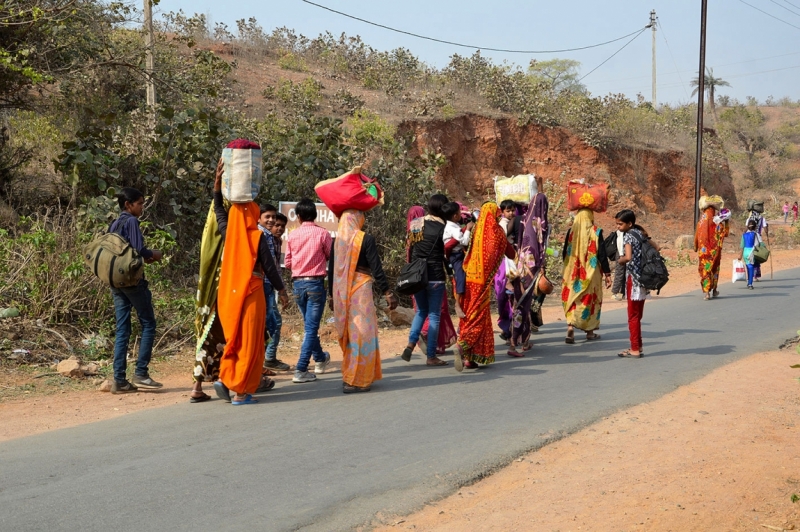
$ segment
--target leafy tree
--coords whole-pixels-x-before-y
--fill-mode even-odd
[[[556,59],[541,61],[535,60],[531,60],[528,69],[528,73],[535,81],[548,83],[553,92],[569,91],[584,94],[588,94],[588,90],[579,80],[579,70],[581,63],[576,59]]]
[[[765,127],[766,117],[758,108],[750,108],[740,105],[724,110],[719,119],[720,124],[719,128],[724,137],[736,143],[745,155],[748,172],[755,187],[759,188],[763,185],[761,177],[757,167],[758,155],[768,148],[773,139]]]

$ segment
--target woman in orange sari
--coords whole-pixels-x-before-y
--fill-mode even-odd
[[[516,254],[513,247],[508,241],[506,234],[498,222],[499,208],[495,202],[487,202],[482,206],[479,218],[475,226],[463,265],[466,276],[466,289],[463,299],[463,310],[466,316],[460,322],[460,331],[456,349],[455,366],[457,371],[462,371],[464,367],[476,368],[478,364],[488,364],[494,361],[494,337],[490,306],[493,278],[504,257],[514,258]]]
[[[375,238],[361,230],[365,222],[364,212],[349,208],[341,214],[334,248],[329,261],[334,265],[330,269],[332,280],[330,287],[336,329],[343,354],[342,372],[344,393],[370,392],[372,382],[382,379],[381,362],[378,341],[377,313],[373,297],[373,282],[384,295],[390,309],[396,309],[398,301],[390,289],[379,258]]]
[[[700,198],[699,207],[703,213],[696,230],[694,242],[694,249],[699,255],[699,264],[698,269],[705,300],[709,300],[719,295],[718,288],[719,273],[721,261],[723,241],[729,234],[729,222],[721,219],[718,224],[714,219],[724,207],[724,202],[720,196],[704,196]]]
[[[225,242],[217,298],[217,310],[220,322],[225,333],[226,343],[220,363],[219,378],[214,384],[218,397],[226,400],[230,397],[229,390],[234,390],[233,405],[242,405],[258,403],[252,397],[261,383],[264,358],[264,331],[266,316],[266,303],[263,288],[263,278],[265,274],[279,292],[284,308],[288,303],[288,297],[264,236],[258,227],[260,209],[256,203],[234,203],[226,213],[221,190],[222,164],[220,160],[214,186],[214,208],[219,232]]]

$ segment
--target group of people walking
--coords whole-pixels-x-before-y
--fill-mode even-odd
[[[411,206],[407,218],[407,262],[424,261],[428,281],[413,297],[415,313],[402,359],[410,363],[414,350],[420,347],[428,367],[448,366],[439,356],[455,345],[455,370],[473,369],[495,362],[495,334],[491,313],[493,295],[498,304],[500,336],[512,357],[521,357],[532,348],[531,334],[541,325],[541,306],[554,287],[547,277],[546,263],[550,234],[549,203],[540,183],[529,204],[486,202],[475,212],[439,193],[430,197],[426,206]],[[280,267],[280,250],[287,219],[271,205],[227,202],[222,193],[223,161],[216,170],[213,196],[201,242],[196,321],[197,345],[190,402],[209,401],[202,384],[211,382],[218,397],[237,406],[258,403],[252,395],[273,389],[275,372],[293,369],[276,357],[282,325],[281,309],[289,305],[289,296]],[[331,354],[323,350],[318,332],[326,304],[333,310],[336,336],[343,355],[342,376],[344,393],[367,393],[382,374],[374,289],[383,295],[391,311],[399,302],[384,272],[375,238],[365,230],[365,211],[350,207],[340,213],[337,238],[314,223],[318,212],[312,199],[301,199],[294,208],[301,225],[286,236],[285,268],[291,272],[293,298],[303,318],[304,336],[292,383],[312,383],[330,365]],[[567,326],[565,344],[576,344],[576,330],[584,332],[586,342],[599,341],[604,287],[612,289],[616,299],[627,298],[630,348],[619,352],[619,357],[643,357],[641,321],[648,292],[642,281],[645,244],[659,250],[630,209],[615,214],[615,231],[606,238],[596,224],[591,208],[578,208],[562,245],[561,298]],[[161,388],[148,374],[155,324],[150,292],[144,278],[136,288],[112,289],[117,317],[113,394]],[[720,197],[703,197],[694,245],[699,255],[699,271],[705,300],[717,297],[723,240],[729,235],[729,213]],[[135,189],[123,189],[120,199],[121,216],[113,225],[149,263],[161,259],[161,252],[146,248],[137,222],[143,211],[143,195]],[[130,333],[131,308],[135,308],[144,329],[133,382],[126,379],[126,357]],[[750,255],[768,224],[757,209],[751,210],[741,244],[743,258],[753,265]],[[452,322],[447,293],[451,282],[459,325]],[[749,266],[749,287],[760,275],[758,268]]]

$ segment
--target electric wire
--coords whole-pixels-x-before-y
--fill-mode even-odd
[[[303,2],[339,15],[371,25],[402,34],[417,38],[454,46],[473,49],[507,53],[532,54],[546,54],[579,51],[603,46],[620,41],[635,34],[639,34],[646,29],[646,27],[641,30],[637,30],[621,37],[600,43],[581,47],[552,50],[519,50],[485,47],[466,44],[434,38],[398,29],[377,23],[342,12],[308,0],[300,0]]]
[[[783,0],[785,3],[797,9],[800,9],[800,6],[797,5],[792,3],[787,0]]]
[[[786,21],[767,12],[743,0],[738,1],[768,16],[776,20],[794,28],[800,30],[800,26],[797,26]]]
[[[677,74],[680,80],[682,88],[688,100],[689,95],[684,84],[682,77],[680,74],[680,70],[676,60],[672,52],[664,30],[662,25],[660,21],[660,18],[656,17],[656,21],[662,33],[662,36],[666,44],[674,65],[676,69],[675,73]]]
[[[785,10],[795,15],[800,16],[800,13],[799,13],[788,8],[781,4],[780,4],[774,0],[770,0],[770,2],[771,2]]]
[[[580,78],[579,78],[578,82],[580,82],[588,76],[608,62],[630,44],[639,36],[649,28],[645,27],[637,33],[634,37],[624,44],[624,45],[596,67]]]

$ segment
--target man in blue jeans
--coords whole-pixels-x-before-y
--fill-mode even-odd
[[[266,328],[270,338],[265,351],[264,367],[275,371],[289,371],[291,366],[277,359],[277,348],[280,337],[280,330],[282,326],[282,320],[278,307],[273,286],[265,276],[264,281],[264,290],[267,308],[266,317]],[[275,263],[279,268],[280,262],[280,241],[275,239],[273,231],[277,218],[277,209],[268,203],[260,207],[259,229],[267,236],[267,242]]]
[[[152,390],[162,388],[162,384],[155,381],[149,376],[149,363],[151,359],[156,329],[156,320],[152,303],[152,295],[146,281],[143,277],[136,286],[124,288],[111,288],[116,318],[116,333],[113,368],[114,372],[114,382],[111,388],[111,393],[118,394],[135,392],[141,389]],[[145,246],[138,219],[142,215],[144,206],[144,195],[137,189],[126,187],[120,190],[118,200],[122,215],[110,225],[109,232],[120,234],[142,257],[146,263],[151,263],[162,259],[162,253],[157,250],[150,250]],[[136,310],[141,326],[142,331],[137,362],[132,382],[128,381],[126,376],[128,347],[131,334],[131,308]]]
[[[301,226],[288,234],[284,266],[292,271],[294,297],[304,319],[304,339],[293,379],[294,383],[314,382],[317,374],[323,374],[330,361],[330,354],[322,350],[319,335],[319,328],[326,302],[326,291],[324,285],[332,243],[332,239],[328,231],[314,223],[317,216],[316,206],[310,199],[304,198],[298,202],[295,211],[301,222]],[[312,356],[315,361],[314,374],[307,370]]]

